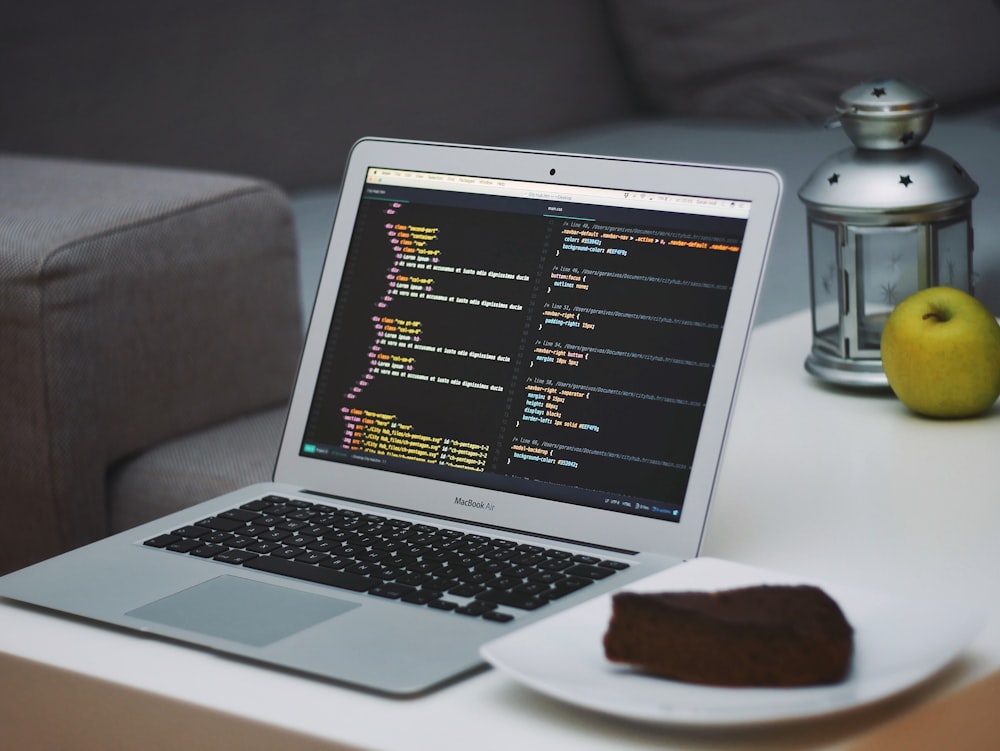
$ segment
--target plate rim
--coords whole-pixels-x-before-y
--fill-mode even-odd
[[[503,651],[512,643],[530,637],[533,631],[550,627],[560,619],[571,619],[585,609],[609,608],[610,597],[617,591],[641,588],[669,573],[674,577],[684,568],[710,568],[767,583],[794,582],[812,584],[842,593],[849,592],[914,603],[915,599],[878,591],[844,585],[711,557],[698,556],[560,612],[484,644],[480,650],[481,656],[498,671],[527,688],[567,704],[613,717],[649,724],[699,728],[712,727],[725,728],[798,722],[826,717],[875,703],[915,688],[928,681],[956,659],[968,646],[985,625],[988,615],[981,609],[964,606],[950,610],[950,622],[956,633],[952,643],[932,660],[917,667],[898,670],[875,681],[870,680],[861,687],[869,690],[857,692],[858,685],[847,681],[830,685],[795,688],[755,688],[703,686],[644,675],[621,665],[621,669],[629,678],[669,684],[673,689],[688,688],[701,692],[756,692],[805,697],[811,692],[821,698],[798,707],[777,704],[773,710],[762,712],[759,706],[706,711],[696,707],[671,706],[670,711],[650,711],[649,705],[629,706],[607,705],[589,695],[565,691],[560,684],[552,684],[526,673],[503,659]],[[732,583],[715,588],[720,589],[745,585]]]

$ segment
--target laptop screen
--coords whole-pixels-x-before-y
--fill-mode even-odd
[[[679,521],[750,207],[749,201],[584,187],[370,167],[365,182],[299,455],[660,519]]]

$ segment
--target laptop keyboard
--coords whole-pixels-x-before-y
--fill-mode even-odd
[[[498,622],[510,622],[518,611],[532,611],[629,567],[627,563],[455,530],[301,500],[272,495],[245,504],[145,541],[148,546],[370,595]]]

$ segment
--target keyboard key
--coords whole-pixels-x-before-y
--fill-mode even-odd
[[[257,512],[261,511],[271,505],[267,500],[262,499],[251,501],[240,506],[240,508]]]
[[[549,599],[540,595],[492,589],[476,594],[476,599],[525,610],[534,610],[548,603]]]
[[[477,571],[462,571],[455,577],[465,584],[481,584],[489,582],[491,579],[496,578],[490,574]]]
[[[369,594],[390,599],[398,599],[415,591],[413,587],[406,586],[391,582],[387,582],[379,585],[369,590]]]
[[[516,550],[520,553],[541,553],[546,551],[541,546],[529,544],[521,544],[516,546]]]
[[[281,575],[358,592],[366,592],[378,582],[367,577],[336,570],[268,556],[264,556],[247,562],[244,567]]]
[[[181,537],[190,538],[199,538],[210,531],[207,527],[195,525],[187,525],[189,526],[182,527],[173,531],[173,534]]]
[[[512,588],[512,591],[528,595],[538,595],[543,594],[549,590],[549,585],[545,583],[532,581],[520,584]]]
[[[385,580],[395,580],[403,575],[403,570],[390,565],[379,565],[375,572],[372,575]]]
[[[296,558],[298,556],[306,552],[303,548],[291,546],[284,546],[272,551],[271,555],[279,558],[288,559]]]
[[[547,594],[550,599],[557,599],[568,595],[593,584],[593,580],[575,577],[569,577],[551,586]]]
[[[203,545],[190,551],[190,554],[198,557],[207,558],[211,558],[229,549],[226,546],[214,544],[203,544]]]
[[[539,571],[527,577],[529,581],[549,585],[562,580],[565,578],[563,574],[550,571]]]
[[[522,553],[511,558],[510,563],[521,566],[533,566],[544,560],[544,556],[540,553]]]
[[[317,564],[329,558],[328,554],[311,551],[306,551],[295,557],[295,560],[309,564]]]
[[[441,594],[421,589],[411,589],[411,591],[401,596],[401,600],[408,603],[420,605],[424,605],[428,604],[432,601],[441,598]]]
[[[374,563],[383,562],[393,557],[391,553],[383,550],[373,549],[368,550],[362,550],[355,556],[357,560]]]
[[[226,542],[226,541],[235,537],[232,533],[226,532],[208,532],[200,538],[205,542],[219,544]]]
[[[379,571],[379,567],[375,564],[364,562],[357,562],[352,565],[347,567],[346,572],[363,576],[370,577],[374,576]]]
[[[233,519],[227,519],[216,516],[199,521],[197,525],[208,529],[226,532],[230,532],[245,525],[245,522]]]
[[[214,560],[237,565],[242,564],[257,557],[256,554],[243,550],[229,549],[214,556]]]
[[[440,563],[433,561],[427,561],[412,559],[408,559],[402,556],[396,556],[396,563],[412,574],[417,575],[428,575],[437,571],[443,567]]]
[[[246,546],[246,550],[258,554],[266,554],[280,547],[279,542],[259,541]]]
[[[177,542],[182,539],[179,535],[173,534],[163,534],[144,542],[144,545],[159,548],[164,548],[173,543]]]
[[[595,580],[603,579],[613,574],[613,569],[584,564],[577,564],[563,571],[566,575],[584,577]]]
[[[202,541],[198,539],[182,539],[168,545],[164,549],[174,552],[187,553],[203,545]]]
[[[496,561],[483,561],[472,566],[476,571],[491,574],[496,574],[504,570],[506,566],[504,563]]]
[[[270,515],[283,515],[289,513],[295,509],[286,501],[272,503],[267,508],[262,510],[262,513]]]
[[[463,583],[449,590],[448,589],[448,594],[461,597],[473,597],[487,588],[484,584]]]
[[[293,535],[290,531],[279,530],[275,529],[276,530],[270,530],[259,534],[257,538],[263,541],[279,542]]]
[[[514,620],[514,616],[510,614],[495,610],[489,611],[482,614],[483,619],[501,623],[506,623]]]
[[[335,546],[330,542],[326,540],[316,540],[304,546],[309,550],[315,552],[329,552],[333,550]]]
[[[402,550],[404,550],[404,545],[400,542],[392,540],[387,540],[383,537],[371,539],[369,545],[373,551],[380,551],[385,553],[392,554]]]
[[[602,560],[596,565],[608,568],[618,571],[627,570],[630,566],[630,564],[624,562],[609,560]]]
[[[432,580],[430,574],[410,573],[401,573],[394,578],[398,583],[410,586],[420,586]]]
[[[431,591],[444,592],[459,584],[457,580],[446,577],[436,577],[423,585],[423,588]]]
[[[282,496],[272,494],[264,497],[263,501],[269,505],[280,504],[287,504],[289,501],[289,499],[283,496]]]
[[[492,547],[482,555],[484,562],[503,564],[509,564],[510,559],[517,554],[512,550],[506,548]]]
[[[573,565],[571,560],[560,558],[554,559],[550,558],[537,564],[536,568],[543,571],[561,571]]]
[[[515,578],[519,579],[523,579],[535,573],[535,568],[528,566],[516,566],[504,569],[501,573],[502,576]]]
[[[496,608],[496,604],[486,601],[474,601],[456,608],[454,612],[458,614],[477,617],[482,615]]]
[[[244,509],[231,509],[233,510],[225,511],[217,516],[220,518],[239,521],[244,523],[258,518],[262,515],[255,511]]]

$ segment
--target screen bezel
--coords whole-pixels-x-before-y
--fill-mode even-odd
[[[365,138],[353,146],[343,180],[339,202],[274,475],[276,481],[300,486],[306,490],[481,524],[619,549],[652,551],[685,558],[696,555],[699,550],[761,282],[781,189],[780,177],[768,170],[658,162],[628,159]],[[562,186],[583,186],[713,197],[752,202],[713,377],[680,521],[664,520],[429,479],[300,455],[301,443],[341,279],[341,275],[369,167],[481,176]]]

